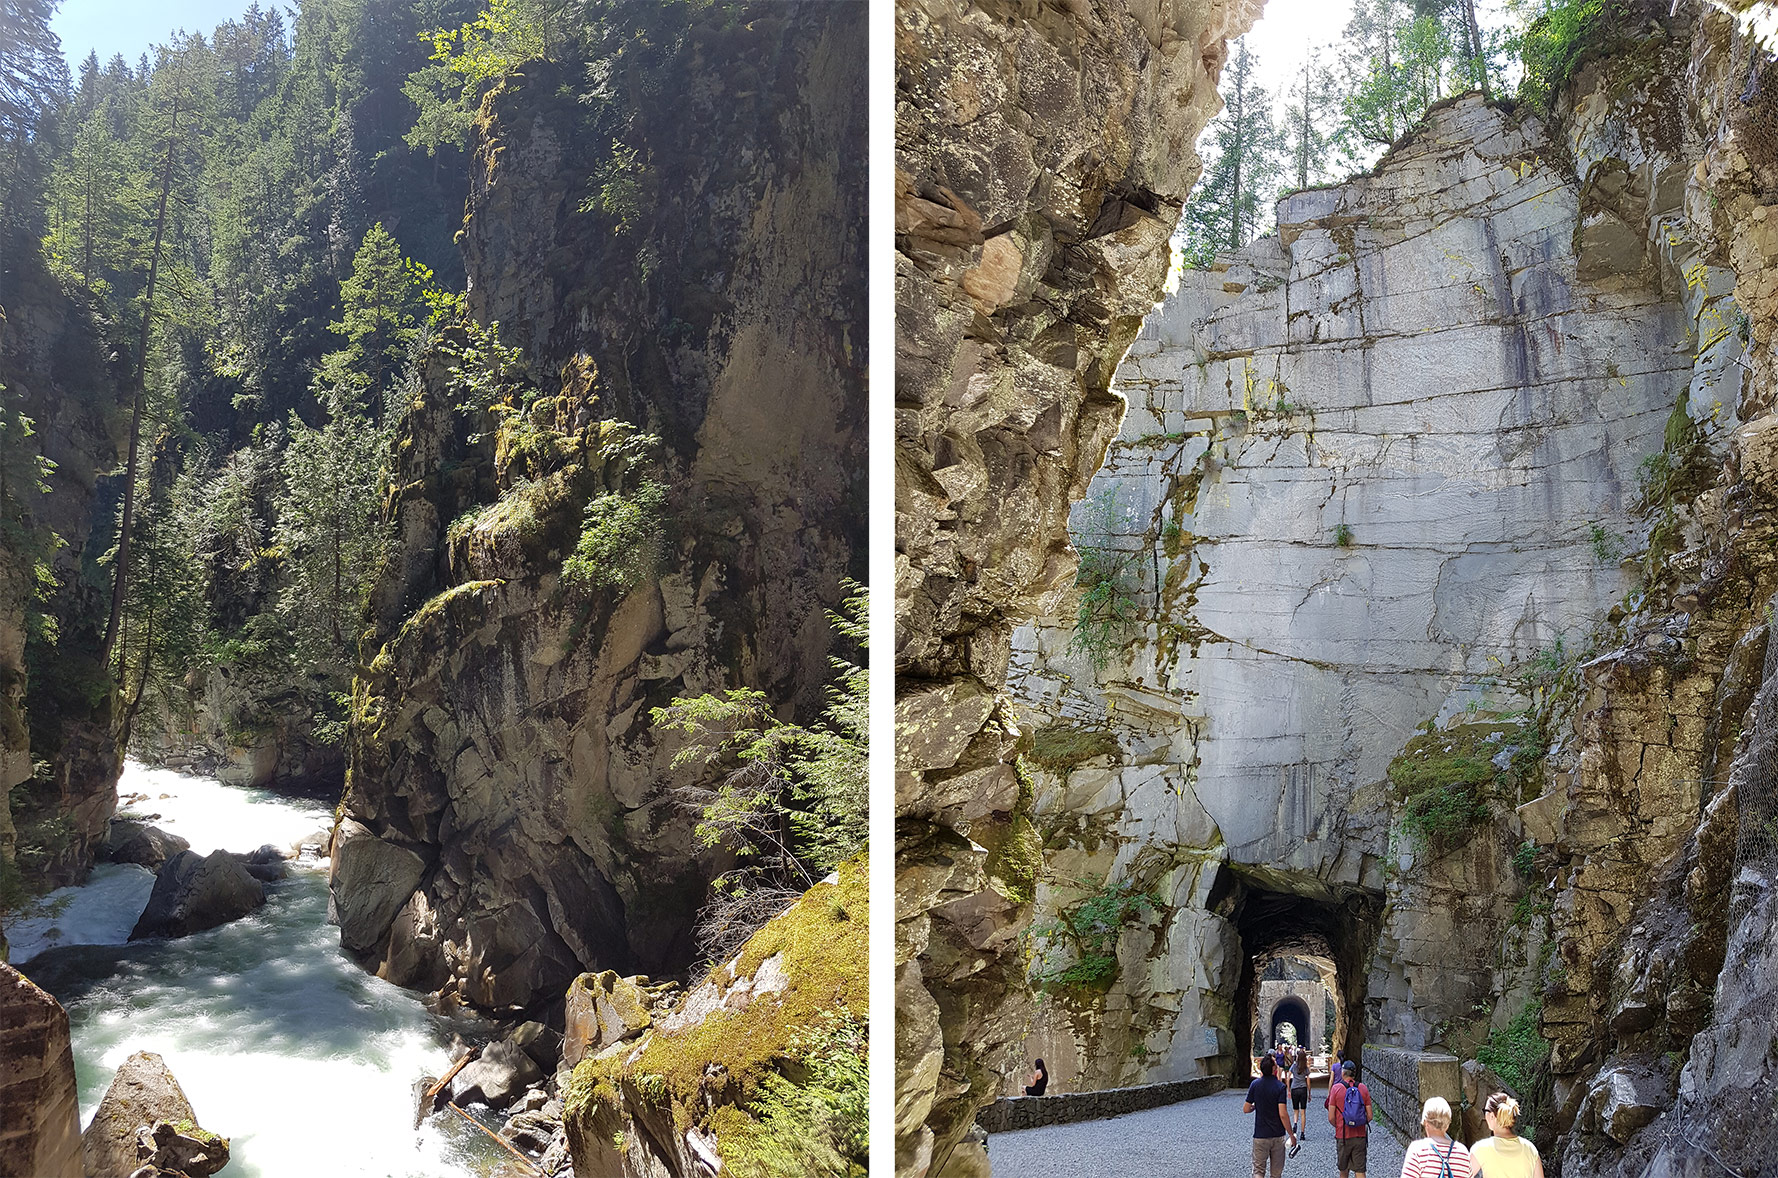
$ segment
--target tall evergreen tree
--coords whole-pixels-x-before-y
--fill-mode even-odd
[[[424,314],[423,284],[414,266],[404,258],[397,242],[378,221],[367,232],[353,262],[353,274],[341,284],[342,320],[331,324],[329,329],[346,339],[346,347],[323,358],[319,377],[327,385],[354,388],[375,413],[405,360]]]
[[[61,0],[0,0],[0,276],[10,269],[5,259],[16,235],[29,234],[38,214],[46,166],[42,136],[46,123],[69,90],[69,74],[50,21]]]
[[[359,619],[389,542],[380,518],[388,430],[375,426],[350,395],[335,398],[329,423],[312,429],[293,416],[290,423],[290,442],[284,458],[285,487],[277,502],[276,537],[285,559],[289,583],[279,605],[295,635],[299,657],[305,665],[343,675],[351,673]]]
[[[1285,157],[1285,139],[1273,122],[1270,94],[1255,81],[1258,61],[1241,39],[1223,74],[1224,110],[1207,130],[1213,153],[1183,212],[1183,255],[1189,265],[1205,265],[1219,250],[1239,248],[1256,235],[1264,224]]]
[[[144,130],[156,146],[156,205],[147,261],[147,276],[140,302],[140,321],[131,392],[131,419],[115,561],[112,599],[102,650],[108,663],[115,648],[128,591],[127,581],[133,567],[130,550],[134,537],[134,518],[143,421],[147,402],[148,362],[156,306],[155,302],[175,189],[183,186],[192,169],[191,154],[211,96],[212,63],[201,38],[180,38],[172,47],[160,47],[160,66],[151,77],[147,103],[143,112]]]
[[[1300,189],[1328,179],[1329,154],[1336,140],[1338,89],[1331,69],[1321,61],[1319,49],[1311,49],[1291,85],[1288,104],[1285,109],[1283,130],[1294,185]]]

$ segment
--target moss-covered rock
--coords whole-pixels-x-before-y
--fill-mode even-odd
[[[564,1111],[576,1175],[695,1174],[716,1157],[730,1174],[861,1173],[864,1159],[862,1029],[868,1014],[868,870],[860,855],[755,934],[735,957],[693,989],[653,1006],[646,1034],[607,1045],[575,1068]],[[799,1158],[802,1170],[773,1169],[769,1158]]]

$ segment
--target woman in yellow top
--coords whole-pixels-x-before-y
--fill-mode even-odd
[[[1534,1144],[1515,1135],[1514,1128],[1520,1109],[1517,1101],[1504,1093],[1495,1093],[1489,1097],[1485,1105],[1485,1120],[1491,1136],[1470,1146],[1470,1153],[1476,1175],[1480,1178],[1544,1178],[1543,1165]]]

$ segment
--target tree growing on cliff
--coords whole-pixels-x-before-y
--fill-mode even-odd
[[[1285,155],[1285,139],[1273,122],[1271,95],[1256,82],[1258,61],[1242,41],[1238,41],[1223,77],[1224,112],[1211,125],[1208,132],[1211,153],[1202,178],[1189,197],[1182,214],[1181,251],[1187,265],[1206,266],[1219,250],[1236,250],[1256,236],[1265,224]]]
[[[1332,113],[1337,110],[1338,88],[1332,70],[1323,63],[1318,50],[1310,50],[1292,83],[1284,116],[1283,133],[1295,188],[1302,189],[1327,179],[1330,153],[1336,141],[1337,125]]]
[[[420,112],[407,138],[409,145],[433,151],[448,144],[466,149],[480,97],[491,84],[531,60],[551,60],[562,54],[576,27],[569,11],[577,5],[570,0],[486,0],[487,7],[473,20],[455,28],[439,27],[426,34],[434,49],[428,65],[410,75],[402,89]]]
[[[312,429],[292,414],[289,445],[284,456],[284,487],[276,502],[275,539],[285,561],[286,587],[279,600],[279,610],[292,630],[300,663],[314,670],[345,678],[354,663],[359,619],[391,539],[380,518],[389,432],[373,423],[352,391],[334,393],[327,425]]]
[[[717,781],[681,788],[680,802],[700,814],[697,835],[705,847],[726,847],[743,863],[714,882],[712,899],[701,912],[695,934],[700,951],[713,963],[724,960],[754,932],[832,870],[864,849],[868,827],[868,669],[837,655],[829,660],[835,672],[823,723],[807,727],[777,720],[764,692],[746,688],[673,700],[668,707],[651,710],[656,727],[686,736],[688,743],[672,758],[675,769],[689,765],[719,766],[725,771]],[[848,580],[843,611],[827,615],[838,633],[863,652],[868,643],[868,590]]]
[[[341,284],[342,319],[331,324],[329,329],[346,340],[345,347],[323,357],[318,378],[325,387],[353,390],[355,401],[369,407],[373,416],[380,416],[384,398],[398,375],[426,317],[431,272],[404,258],[399,244],[378,221],[367,231],[354,259],[352,274]]]

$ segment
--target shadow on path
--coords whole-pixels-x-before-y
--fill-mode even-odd
[[[1232,1089],[1210,1096],[1108,1119],[995,1134],[988,1139],[993,1178],[1246,1178],[1251,1172],[1252,1115],[1240,1112],[1245,1091]],[[1335,1178],[1333,1128],[1326,1123],[1325,1088],[1317,1087],[1311,1100],[1308,1134],[1300,1153],[1285,1163],[1285,1178]],[[1385,1127],[1372,1126],[1367,1176],[1398,1178],[1405,1149]]]

